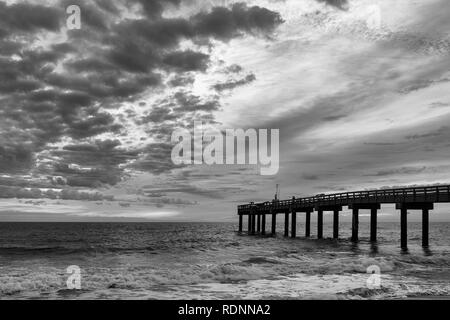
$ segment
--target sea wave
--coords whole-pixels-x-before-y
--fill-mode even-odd
[[[404,253],[399,248],[397,238],[381,243],[375,251],[371,244],[361,241],[357,245],[345,240],[288,239],[281,237],[257,237],[237,236],[227,224],[197,225],[193,224],[160,226],[134,224],[124,225],[58,225],[58,232],[47,226],[47,232],[35,231],[35,225],[29,225],[30,231],[15,230],[13,236],[0,233],[0,298],[54,298],[61,299],[84,298],[150,298],[219,299],[266,298],[299,299],[322,298],[349,299],[376,299],[384,297],[402,298],[414,296],[450,296],[450,257],[448,243],[433,246],[425,251],[419,246],[410,245],[410,252]],[[81,267],[81,291],[68,291],[66,284],[67,276],[66,267],[75,264]],[[366,284],[368,267],[374,265],[379,268],[382,280],[381,289],[369,290]]]

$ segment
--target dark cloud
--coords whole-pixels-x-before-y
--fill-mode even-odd
[[[245,85],[252,82],[256,80],[256,78],[254,74],[250,74],[245,77],[245,78],[238,80],[232,80],[222,83],[215,84],[213,87],[215,90],[221,92],[225,90],[231,90],[237,87]]]
[[[40,31],[44,30],[51,31],[58,31],[61,24],[63,15],[61,10],[53,7],[49,7],[27,3],[19,3],[8,5],[3,2],[0,2],[0,30],[4,31],[4,36],[7,36],[16,31],[25,32]]]
[[[445,108],[450,106],[450,104],[449,103],[439,102],[435,102],[430,105],[430,108],[434,109],[435,108]]]
[[[144,186],[143,188],[144,192],[149,192],[170,193],[184,193],[206,197],[215,199],[219,199],[224,197],[224,191],[241,190],[238,188],[226,187],[214,189],[207,189],[187,184],[185,185],[178,185],[175,187],[163,188],[159,188],[155,191],[153,186]]]
[[[433,80],[423,79],[412,81],[413,82],[407,84],[404,88],[402,88],[399,92],[403,94],[407,94],[416,91],[422,90],[437,84],[448,82],[450,81],[450,79],[444,78],[445,79]]]
[[[133,36],[133,41],[139,40],[140,43],[144,44],[148,44],[155,48],[160,48],[167,49],[176,48],[180,40],[183,39],[193,38],[195,35],[194,28],[189,20],[180,18],[173,18],[169,19],[163,18],[159,18],[154,20],[145,19],[127,20],[118,24],[115,28],[117,34],[114,39],[118,42],[123,41],[123,37],[128,37]]]
[[[169,80],[168,84],[173,87],[184,87],[193,83],[194,82],[194,78],[192,76],[186,75],[176,75],[174,78]]]
[[[180,168],[184,166],[174,164],[171,159],[171,154],[173,146],[171,143],[160,143],[152,143],[146,146],[141,152],[140,156],[130,167],[136,170],[150,172],[156,174],[160,174],[171,170],[175,168]]]
[[[427,138],[437,137],[441,136],[446,133],[449,132],[449,127],[445,126],[436,130],[426,133],[422,134],[418,134],[410,135],[406,136],[405,138],[409,140],[413,140]]]
[[[184,92],[180,91],[175,94],[173,98],[177,105],[174,109],[177,111],[182,112],[205,111],[212,112],[220,109],[220,103],[216,100],[211,100],[203,101],[199,96]]]
[[[0,198],[6,199],[10,198],[23,199],[38,199],[45,198],[50,199],[73,200],[96,201],[106,200],[110,201],[114,200],[114,196],[106,196],[98,192],[93,193],[89,192],[84,192],[76,190],[66,189],[51,189],[43,191],[38,188],[23,188],[11,186],[0,185]],[[30,202],[30,204],[42,204],[40,203]]]
[[[108,132],[118,133],[122,127],[120,124],[116,124],[113,116],[108,113],[97,113],[90,117],[83,119],[78,119],[69,123],[67,132],[70,136],[78,139],[85,138]]]
[[[156,107],[154,108],[153,108],[149,115],[146,116],[141,119],[142,124],[143,123],[152,122],[158,123],[170,120],[174,120],[177,119],[177,115],[170,110],[169,108],[163,107]]]
[[[257,34],[273,32],[274,28],[283,22],[281,16],[277,13],[258,6],[249,7],[244,3],[236,3],[230,9],[222,7],[214,7],[211,12],[199,13],[191,19],[194,25],[195,32],[199,35],[212,36],[223,41],[227,41],[244,33]]]
[[[189,92],[185,87],[192,84],[196,72],[206,72],[210,61],[211,39],[225,41],[245,35],[267,36],[283,21],[278,13],[256,6],[248,6],[242,3],[226,7],[218,7],[186,17],[167,18],[163,13],[166,9],[177,10],[180,0],[149,0],[99,1],[63,0],[53,7],[24,3],[7,5],[0,1],[0,132],[0,172],[9,173],[21,172],[60,178],[51,180],[53,184],[63,183],[70,187],[94,187],[116,184],[124,174],[124,168],[160,173],[173,169],[170,157],[171,146],[165,142],[176,122],[181,126],[196,119],[214,122],[213,112],[220,109],[219,97],[200,97]],[[137,125],[148,126],[143,129],[153,138],[163,140],[145,147],[138,147],[132,149],[103,140],[97,140],[99,135],[132,135],[126,125],[128,118]],[[50,32],[59,32],[64,25],[67,15],[64,9],[69,5],[79,5],[82,11],[82,30],[68,30],[66,41],[52,44],[38,40]],[[183,88],[165,98],[161,105],[143,106],[144,117],[131,110],[116,112],[123,102],[136,103],[152,91],[161,89],[164,85]],[[142,9],[135,18],[123,18],[122,9],[134,6]],[[51,149],[47,146],[62,141],[72,141],[70,145]],[[194,45],[192,49],[181,48],[183,40],[190,40]],[[240,67],[234,66],[229,72],[241,72]],[[230,87],[243,84],[238,82],[223,85]],[[253,81],[249,78],[240,81]]]
[[[368,145],[381,146],[391,146],[400,144],[401,143],[391,142],[364,142],[364,145]]]
[[[389,176],[400,175],[417,174],[422,172],[426,170],[427,169],[424,165],[423,167],[404,167],[391,169],[387,169],[381,170],[377,172],[374,174],[370,174],[370,176]]]
[[[314,174],[303,173],[302,176],[303,179],[308,180],[318,180],[319,176]]]
[[[144,12],[148,17],[153,18],[161,16],[162,13],[167,6],[177,6],[180,4],[181,0],[137,0],[137,1],[141,6]]]
[[[322,2],[323,2],[334,7],[344,10],[347,10],[349,6],[349,4],[348,0],[317,0],[315,1]]]
[[[195,52],[191,50],[185,51],[179,51],[167,54],[163,59],[164,63],[169,66],[175,68],[175,70],[184,72],[187,71],[205,71],[207,67],[209,60],[209,55],[198,52]]]
[[[322,120],[327,121],[336,121],[344,118],[348,116],[346,115],[329,115],[331,116],[326,116],[322,118]]]
[[[239,73],[243,70],[241,66],[237,64],[233,64],[233,65],[226,67],[223,71],[226,73]]]
[[[34,157],[31,149],[21,145],[4,145],[4,144],[0,146],[0,173],[14,173],[21,172],[27,170],[31,168],[33,164]]]
[[[99,187],[103,185],[113,185],[119,182],[123,173],[123,165],[137,157],[139,151],[128,151],[120,147],[120,142],[117,140],[97,140],[92,143],[88,143],[64,146],[61,150],[56,150],[52,151],[52,155],[58,159],[50,167],[42,168],[40,170],[52,176],[63,176],[66,180],[64,183],[70,186],[85,187]]]
[[[150,197],[153,199],[145,199],[144,203],[154,204],[158,207],[163,207],[167,205],[172,205],[181,206],[183,207],[189,205],[196,205],[199,203],[196,201],[187,200],[185,199],[175,198],[155,197],[150,194]]]

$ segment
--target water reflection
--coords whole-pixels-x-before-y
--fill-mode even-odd
[[[432,256],[433,254],[433,253],[430,248],[429,246],[424,246],[426,247],[422,247],[423,251],[426,257],[427,256]]]

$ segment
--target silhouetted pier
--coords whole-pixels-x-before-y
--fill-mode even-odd
[[[266,235],[266,215],[270,216],[272,220],[270,232],[273,236],[276,232],[276,222],[277,214],[284,214],[284,236],[289,237],[289,222],[291,221],[290,237],[296,237],[296,229],[297,213],[305,213],[305,237],[310,237],[310,229],[311,213],[317,212],[317,239],[323,238],[323,212],[328,211],[333,212],[333,238],[337,239],[339,235],[339,214],[346,205],[352,212],[352,230],[351,241],[358,242],[359,216],[359,210],[370,210],[370,240],[375,243],[377,239],[377,216],[382,204],[395,204],[400,213],[401,248],[407,248],[407,210],[422,210],[422,245],[427,247],[429,243],[429,211],[434,208],[434,203],[450,203],[450,185],[436,185],[438,186],[414,187],[379,190],[348,192],[282,200],[276,200],[259,203],[251,203],[238,206],[239,226],[239,232],[242,232],[243,224],[243,216],[248,216],[248,234],[253,235],[257,234]]]

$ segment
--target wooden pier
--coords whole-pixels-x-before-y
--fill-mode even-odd
[[[259,234],[266,235],[266,215],[272,218],[271,229],[271,234],[275,236],[277,214],[284,214],[284,236],[289,237],[289,221],[291,221],[291,237],[296,237],[296,229],[297,213],[301,212],[305,213],[305,237],[310,237],[310,229],[311,213],[317,212],[317,239],[323,238],[323,212],[328,211],[333,212],[333,238],[337,239],[339,235],[339,214],[346,205],[352,212],[352,232],[351,241],[358,242],[359,216],[359,210],[370,210],[370,241],[377,242],[377,216],[382,204],[395,204],[400,213],[401,248],[407,248],[407,214],[409,210],[422,210],[422,245],[426,248],[429,244],[429,211],[434,208],[434,203],[450,203],[450,185],[433,186],[350,192],[331,194],[285,200],[276,200],[259,203],[251,203],[238,206],[239,226],[239,232],[243,232],[243,216],[248,216],[248,234],[252,235]]]

